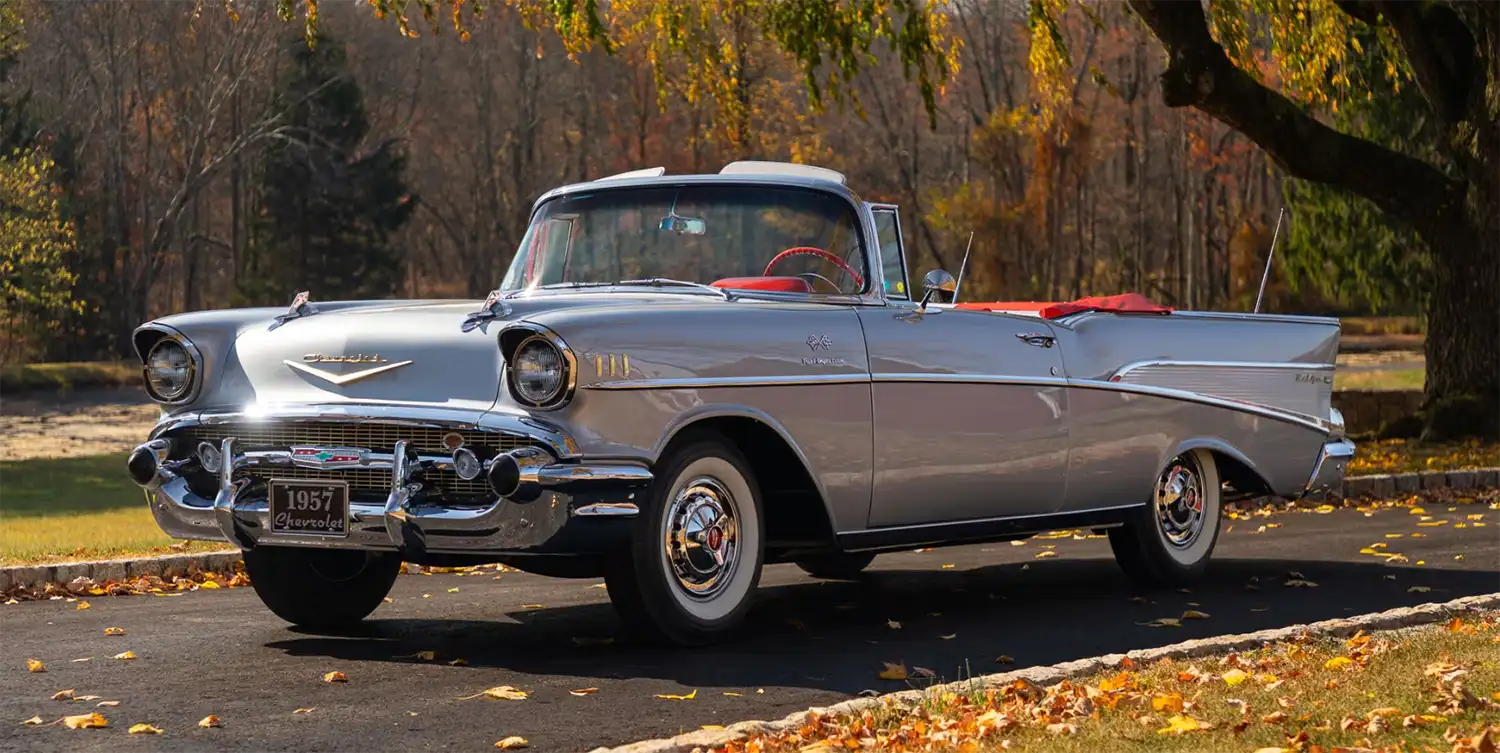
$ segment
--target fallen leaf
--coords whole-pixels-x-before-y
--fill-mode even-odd
[[[913,677],[920,678],[932,678],[936,677],[936,673],[930,669],[918,666],[913,666],[911,673]]]
[[[517,689],[511,686],[498,686],[489,688],[470,696],[460,698],[457,700],[468,700],[481,697],[485,697],[502,700],[524,700],[529,696],[528,692]]]
[[[743,697],[744,695],[743,693],[725,691],[722,693],[724,696],[735,697]]]
[[[26,665],[28,672],[37,673],[46,672],[45,664],[41,660],[33,659],[26,659]]]
[[[538,609],[545,608],[545,605],[541,604],[524,604],[520,607],[523,609]]]
[[[459,587],[454,587],[447,589],[448,594],[449,593],[456,593],[460,591]]]
[[[134,660],[138,657],[131,651],[128,650],[110,657],[119,660]]]
[[[1050,558],[1059,556],[1055,550],[1046,550],[1037,553],[1034,557],[1036,559]]]
[[[316,707],[309,707],[307,708],[299,708],[294,710],[293,714],[308,714],[312,712]]]
[[[108,720],[97,712],[92,712],[88,714],[64,717],[62,721],[65,726],[71,729],[104,728],[109,726]]]
[[[66,689],[59,691],[52,696],[50,700],[64,700],[69,701],[74,700],[75,689]]]
[[[1132,678],[1129,672],[1121,672],[1101,680],[1098,687],[1100,691],[1107,692],[1114,692],[1125,689],[1131,684]]]
[[[569,691],[572,696],[585,696],[598,692],[598,687],[590,687],[579,689]]]
[[[1388,716],[1400,716],[1401,712],[1400,709],[1393,707],[1381,707],[1369,711],[1366,715],[1367,717]]]
[[[131,726],[128,730],[128,734],[162,734],[163,730],[150,724],[144,723],[139,723]]]
[[[451,666],[464,666],[468,665],[467,659],[462,658],[457,658],[447,663]]]
[[[956,638],[956,632],[955,634],[941,635],[938,637],[943,640],[950,640]]]
[[[200,584],[199,587],[201,589],[214,590],[222,587],[215,581],[207,580]]]
[[[1151,699],[1151,706],[1154,711],[1175,714],[1182,712],[1184,709],[1184,700],[1182,695],[1176,692],[1172,692],[1164,695],[1156,696]]]
[[[79,663],[91,661],[94,657],[85,657],[71,660],[72,663]]]
[[[111,708],[116,707],[120,705],[121,701],[115,700],[109,701],[101,701],[96,704],[96,708],[101,707],[107,707]]]
[[[723,725],[718,725],[708,724],[706,725],[701,725],[700,728],[701,730],[710,731],[717,731],[725,729]]]
[[[79,601],[75,607],[76,610],[86,610],[90,608],[89,602],[85,601]]]
[[[1313,588],[1318,587],[1318,583],[1303,579],[1289,579],[1284,584],[1285,587],[1294,588]]]
[[[1419,506],[1415,506],[1409,509],[1409,515],[1422,515],[1426,514],[1426,510]]]
[[[518,736],[510,736],[495,743],[494,747],[505,750],[520,749],[529,747],[529,743],[525,738]]]
[[[1323,665],[1328,669],[1335,670],[1344,669],[1353,665],[1355,661],[1347,657],[1340,656],[1329,660]]]
[[[1174,715],[1168,719],[1167,726],[1157,730],[1158,734],[1183,734],[1203,730],[1211,729],[1213,725],[1185,715]]]
[[[346,683],[348,680],[347,676],[343,673],[338,671],[332,671],[322,675],[322,680],[326,683]]]
[[[1152,627],[1181,627],[1181,621],[1177,618],[1164,617],[1152,620],[1148,622],[1136,623],[1138,625]]]
[[[208,715],[198,722],[198,726],[204,728],[217,728],[222,727],[221,719],[214,715]]]
[[[668,700],[692,700],[696,697],[697,689],[695,689],[686,695],[664,694],[658,694],[654,697],[661,699]]]
[[[1269,724],[1279,724],[1286,720],[1289,715],[1284,711],[1278,711],[1262,716],[1262,722]]]
[[[884,663],[885,668],[878,673],[878,678],[886,680],[906,680],[908,677],[908,671],[904,663],[891,663]]]
[[[85,695],[81,696],[77,696],[71,700],[82,702],[99,700],[102,696],[94,695]]]
[[[34,716],[24,721],[20,724],[27,726],[40,726],[45,724],[44,720],[39,716]]]
[[[117,627],[106,627],[103,632],[107,636],[122,636],[127,634],[124,629]]]
[[[1180,619],[1187,620],[1192,619],[1203,620],[1210,619],[1211,615],[1201,611],[1189,609],[1183,612]]]
[[[1224,673],[1220,678],[1229,686],[1236,686],[1244,682],[1251,676],[1240,669],[1236,668]]]
[[[891,629],[901,629],[901,623],[897,621],[893,620],[887,620],[887,627]]]
[[[1078,729],[1077,725],[1069,723],[1054,723],[1046,725],[1046,731],[1052,734],[1061,735],[1072,735],[1077,733]]]

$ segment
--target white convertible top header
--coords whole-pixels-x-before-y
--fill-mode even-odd
[[[738,161],[727,164],[719,174],[789,175],[835,182],[841,185],[847,184],[843,174],[833,170],[816,166],[792,163],[768,161]]]

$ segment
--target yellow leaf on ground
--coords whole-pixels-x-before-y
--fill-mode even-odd
[[[308,714],[312,712],[316,707],[308,707],[306,708],[299,708],[294,710],[293,714]]]
[[[117,700],[113,700],[109,701],[100,701],[95,707],[107,707],[111,708],[119,706],[121,702]]]
[[[520,749],[529,747],[529,743],[525,738],[518,736],[510,736],[495,743],[494,747],[505,750]]]
[[[1181,627],[1181,623],[1180,619],[1176,618],[1163,617],[1152,620],[1148,622],[1136,623],[1138,625],[1152,627]]]
[[[1055,550],[1047,550],[1036,553],[1033,557],[1037,559],[1048,558],[1059,556]]]
[[[214,715],[209,715],[198,722],[198,726],[204,728],[217,728],[222,727],[221,719]]]
[[[86,601],[79,601],[74,609],[79,610],[85,610],[89,609],[91,605]]]
[[[88,714],[64,717],[62,721],[67,728],[74,729],[101,728],[110,726],[108,720],[97,712],[92,712]]]
[[[128,650],[110,657],[119,660],[134,660],[138,657],[131,651]]]
[[[45,664],[41,660],[33,659],[26,659],[27,672],[36,673],[46,672]]]
[[[322,680],[326,683],[344,683],[348,681],[347,677],[344,673],[337,671],[332,671],[322,675]]]
[[[1130,673],[1126,672],[1119,672],[1118,674],[1101,680],[1098,687],[1102,692],[1113,692],[1121,690],[1129,686],[1132,680]]]
[[[1423,507],[1415,506],[1409,509],[1409,515],[1422,515],[1426,514],[1426,510]]]
[[[121,636],[126,635],[126,631],[124,629],[117,627],[108,627],[103,630],[105,636]]]
[[[1237,667],[1228,671],[1220,677],[1228,686],[1235,686],[1244,682],[1251,676]]]
[[[459,587],[454,587],[447,589],[448,594],[449,593],[456,593],[460,591]]]
[[[954,569],[956,566],[953,564],[943,564],[942,566],[941,564],[941,569]]]
[[[1325,668],[1334,670],[1345,669],[1355,664],[1354,660],[1347,657],[1340,656],[1331,659],[1324,663]]]
[[[1176,692],[1172,692],[1164,695],[1156,696],[1151,699],[1151,706],[1154,711],[1173,714],[1180,713],[1184,708],[1184,700],[1182,695]]]
[[[40,726],[45,724],[44,720],[39,716],[33,716],[33,717],[23,721],[22,724],[26,726]]]
[[[523,609],[538,609],[545,608],[545,605],[541,604],[524,604],[520,607]]]
[[[578,696],[585,696],[598,692],[598,687],[590,687],[579,689],[569,691],[571,695]]]
[[[469,700],[475,698],[484,697],[502,700],[524,700],[529,696],[528,692],[517,689],[511,686],[498,686],[489,688],[473,695],[457,699],[460,700]]]
[[[886,662],[883,669],[878,674],[878,678],[886,680],[904,680],[908,678],[908,671],[904,663],[892,663]]]
[[[696,697],[697,689],[695,689],[686,695],[664,694],[658,694],[654,697],[661,699],[668,700],[692,700]]]
[[[51,697],[52,700],[74,700],[75,689],[66,689],[64,690],[60,690]]]
[[[1212,728],[1212,725],[1185,715],[1174,715],[1168,719],[1167,726],[1158,730],[1158,734],[1183,734]]]
[[[1256,753],[1292,753],[1292,749],[1277,747],[1262,747],[1253,752]]]
[[[162,734],[164,730],[147,723],[139,723],[131,726],[128,730],[128,734]]]
[[[1210,619],[1211,615],[1201,611],[1189,609],[1183,612],[1180,619],[1187,620],[1192,619],[1203,620]]]

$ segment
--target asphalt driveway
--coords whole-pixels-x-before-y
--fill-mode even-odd
[[[875,677],[885,661],[929,668],[943,680],[1211,636],[1276,627],[1500,590],[1500,511],[1475,504],[1428,509],[1443,524],[1423,526],[1403,507],[1366,514],[1352,510],[1236,521],[1220,542],[1212,580],[1189,593],[1157,593],[1142,602],[1117,571],[1104,540],[1064,538],[885,555],[861,582],[819,582],[786,565],[768,568],[751,624],[737,640],[709,649],[672,651],[614,642],[615,620],[598,581],[555,580],[520,574],[402,576],[388,603],[355,635],[323,636],[293,631],[265,610],[249,589],[202,591],[175,597],[98,597],[82,612],[66,601],[30,602],[0,608],[0,750],[480,750],[509,735],[523,735],[537,751],[579,751],[748,719],[768,719],[870,690],[888,692],[906,685]],[[95,710],[94,703],[49,700],[62,688],[121,704],[97,709],[111,722],[108,730],[20,726],[35,714],[47,720]],[[1174,629],[1138,625],[1187,609],[1212,615]],[[530,692],[528,700],[459,699],[502,684]],[[164,728],[163,736],[125,734],[138,721]],[[1293,570],[1317,588],[1289,588],[1282,584]],[[221,729],[199,729],[197,721],[210,713],[224,721]],[[1375,543],[1406,562],[1360,553]],[[43,659],[47,673],[27,673],[27,658]],[[343,671],[348,683],[325,684],[322,674]],[[128,649],[139,658],[130,661],[109,658]],[[127,636],[105,637],[110,626],[125,628]]]

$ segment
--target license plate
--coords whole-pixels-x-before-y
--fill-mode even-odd
[[[346,537],[348,532],[348,482],[285,480],[272,479],[269,484],[270,530],[277,532],[336,537]]]

